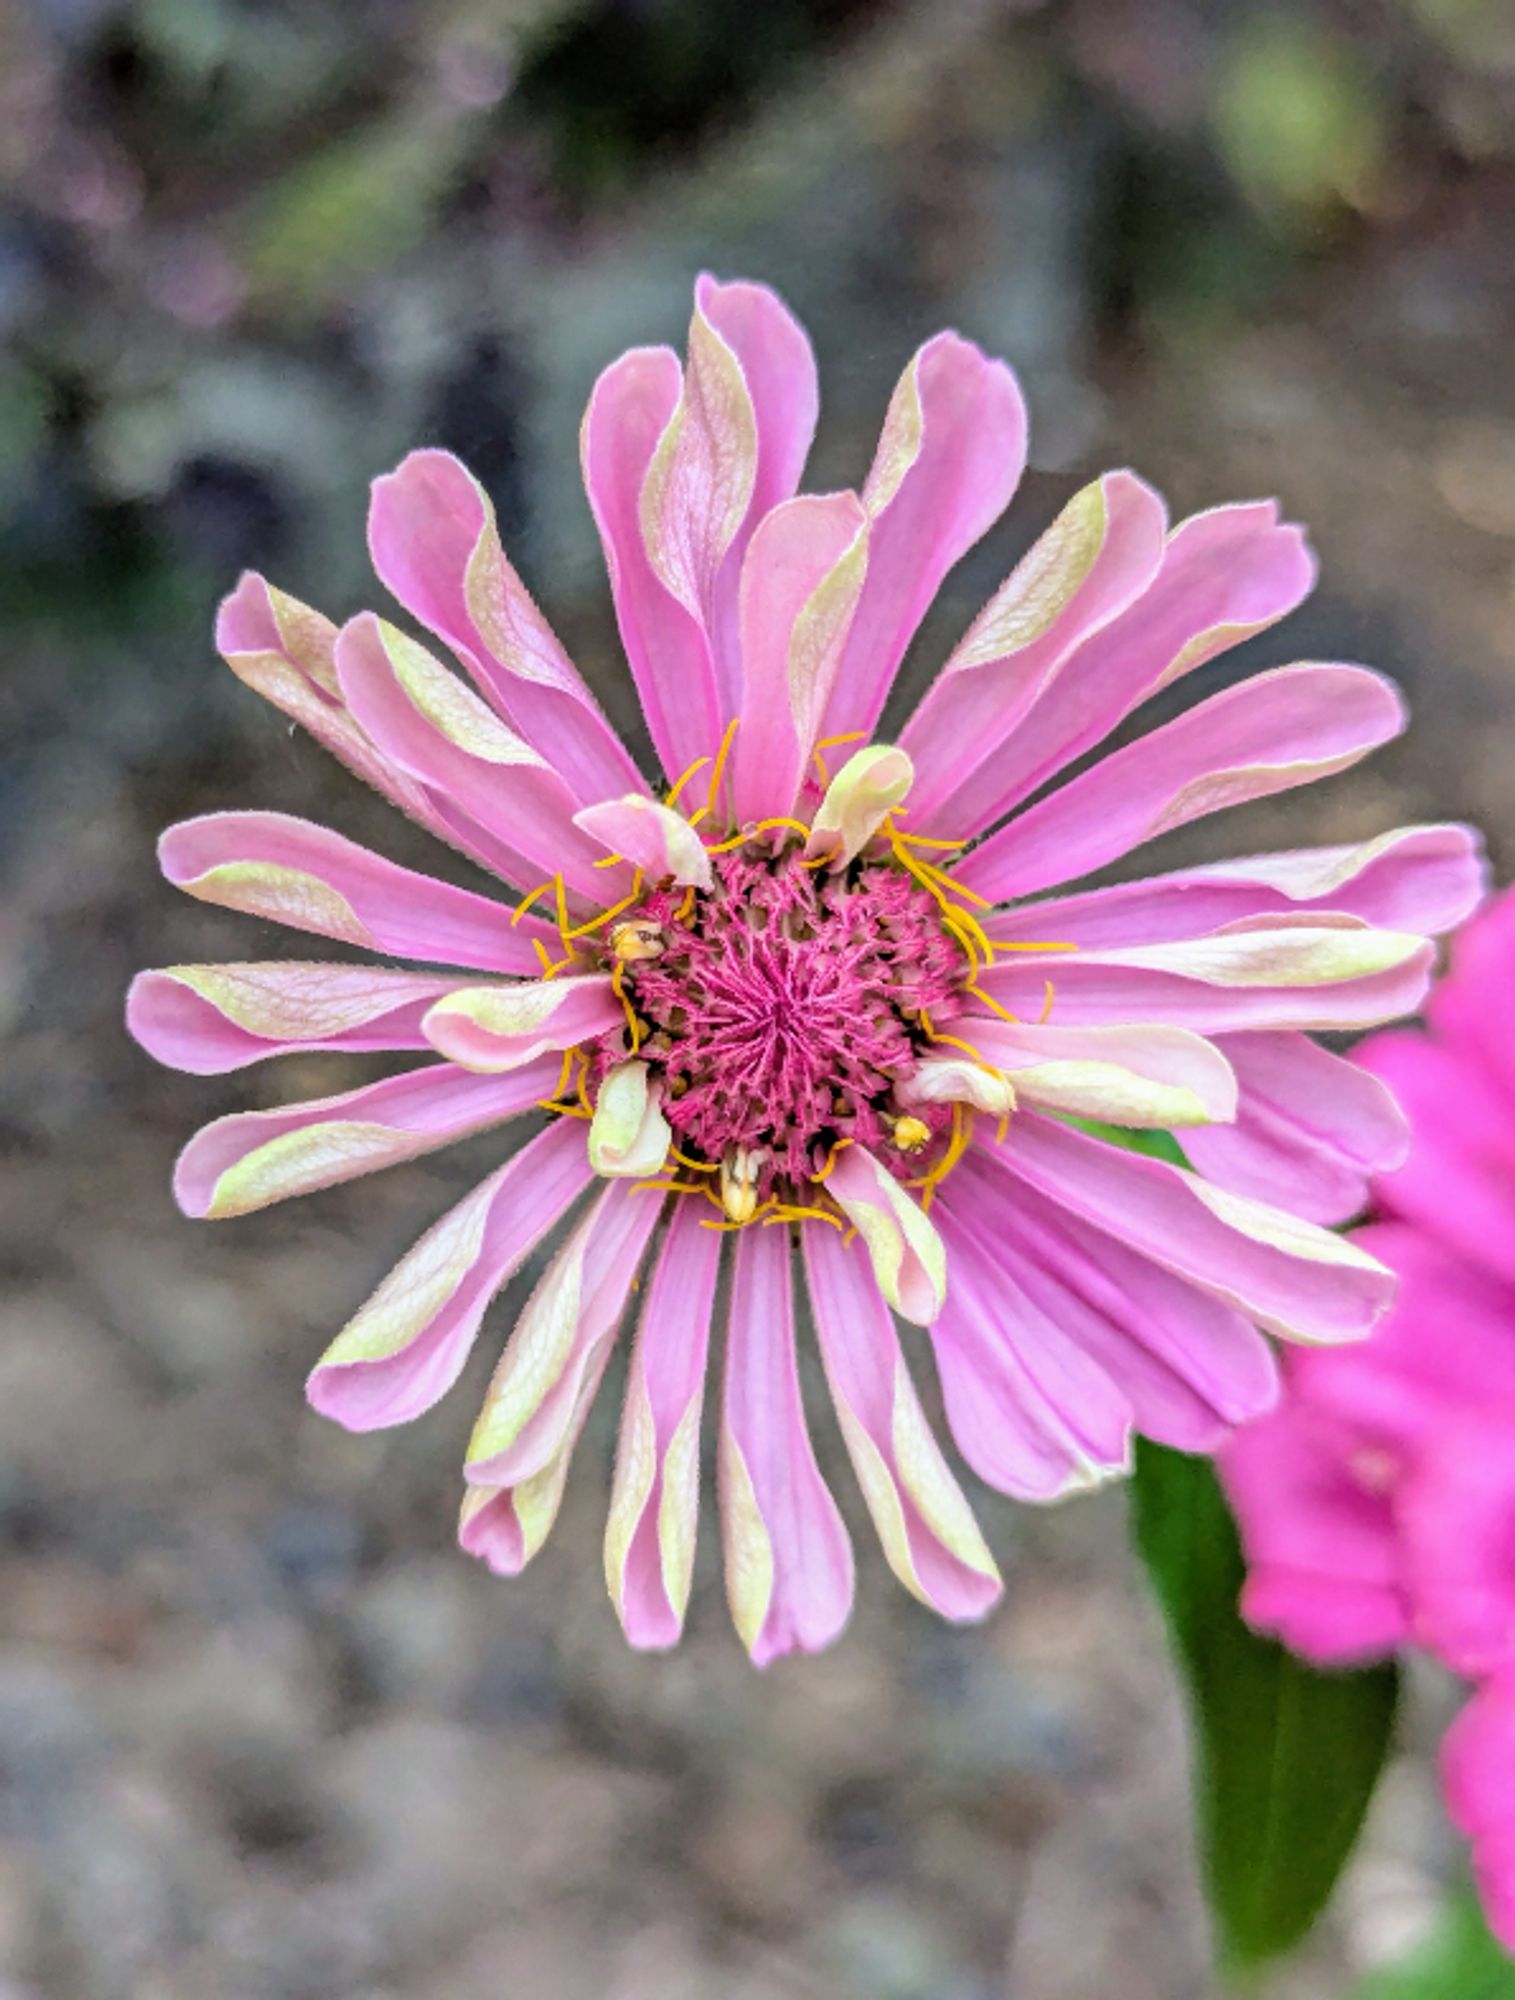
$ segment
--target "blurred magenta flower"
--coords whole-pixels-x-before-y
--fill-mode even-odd
[[[375,484],[368,536],[383,583],[465,668],[467,681],[372,612],[335,626],[253,575],[222,606],[217,643],[233,668],[420,824],[523,895],[514,906],[413,873],[308,822],[271,813],[218,813],[170,829],[161,853],[168,879],[199,898],[428,969],[297,963],[175,967],[141,976],[128,1006],[133,1033],[165,1063],[212,1074],[290,1050],[415,1051],[431,1059],[330,1099],[222,1118],[190,1141],[175,1176],[188,1215],[239,1215],[535,1112],[543,1129],[434,1226],[332,1343],[308,1385],[314,1407],[357,1430],[414,1418],[456,1380],[490,1299],[570,1210],[576,1217],[507,1344],[468,1451],[461,1540],[499,1572],[516,1572],[541,1546],[638,1274],[650,1264],[628,1378],[605,1555],[612,1599],[633,1643],[675,1641],[691,1587],[707,1362],[724,1234],[734,1234],[717,1452],[728,1596],[754,1659],[825,1645],[844,1624],[854,1585],[849,1537],[811,1448],[797,1370],[796,1249],[835,1413],[888,1559],[905,1585],[950,1618],[980,1616],[1001,1588],[993,1559],[923,1413],[891,1312],[929,1329],[950,1427],[969,1466],[1005,1493],[1045,1501],[1124,1469],[1133,1429],[1204,1451],[1276,1397],[1270,1334],[1329,1343],[1363,1336],[1389,1301],[1392,1276],[1368,1251],[1330,1231],[1404,1142],[1388,1092],[1308,1033],[1365,1027],[1418,1005],[1439,933],[1474,903],[1480,871],[1471,835],[1443,825],[1071,892],[1063,886],[1198,816],[1346,768],[1403,726],[1395,690],[1360,666],[1300,664],[1247,678],[1068,777],[1146,699],[1294,608],[1314,576],[1303,535],[1266,502],[1215,509],[1170,528],[1159,495],[1128,471],[1078,491],[978,615],[893,743],[874,741],[901,660],[944,575],[1009,503],[1025,459],[1024,407],[1009,369],[950,332],[926,342],[901,377],[861,491],[795,496],[818,410],[809,341],[770,290],[701,279],[684,362],[663,348],[627,353],[594,386],[582,432],[583,469],[659,783],[621,745],[505,558],[486,496],[456,459],[423,449]],[[1199,1174],[1110,1145],[1078,1121],[1185,1130]]]
[[[1443,1775],[1451,1814],[1473,1842],[1475,1868],[1495,1930],[1515,1951],[1515,1069],[1506,1022],[1515,973],[1515,895],[1505,894],[1458,936],[1451,972],[1428,1004],[1429,1032],[1381,1034],[1357,1051],[1363,1066],[1392,1087],[1414,1127],[1408,1158],[1375,1184],[1383,1218],[1355,1239],[1400,1275],[1396,1305],[1370,1343],[1353,1351],[1291,1355],[1282,1407],[1232,1440],[1220,1461],[1251,1567],[1242,1605],[1249,1620],[1307,1656],[1329,1664],[1365,1660],[1413,1643],[1478,1686],[1444,1746]]]

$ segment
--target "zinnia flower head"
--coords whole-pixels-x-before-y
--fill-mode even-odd
[[[1452,969],[1428,1005],[1429,1033],[1397,1032],[1374,1037],[1357,1052],[1365,1068],[1392,1086],[1414,1127],[1407,1159],[1375,1184],[1380,1219],[1356,1238],[1400,1275],[1399,1296],[1381,1328],[1362,1349],[1291,1356],[1281,1408],[1231,1441],[1220,1460],[1251,1567],[1242,1606],[1250,1620],[1308,1656],[1330,1664],[1364,1660],[1415,1644],[1476,1685],[1474,1696],[1443,1746],[1443,1776],[1450,1812],[1472,1841],[1475,1869],[1495,1931],[1515,1952],[1515,1069],[1508,1032],[1509,997],[1515,980],[1515,895],[1503,896],[1458,936]]]
[[[852,1549],[812,1448],[796,1368],[796,1276],[801,1273],[840,1430],[889,1561],[907,1587],[951,1618],[980,1616],[1000,1590],[995,1564],[925,1414],[892,1315],[928,1328],[950,1429],[968,1466],[1005,1493],[1047,1501],[1124,1469],[1133,1429],[1202,1451],[1275,1398],[1271,1335],[1334,1343],[1367,1333],[1393,1283],[1374,1256],[1329,1231],[1402,1138],[1388,1094],[1307,1034],[1380,1022],[1419,1003],[1439,932],[1477,896],[1471,836],[1439,826],[1073,892],[1065,886],[1202,814],[1342,770],[1402,727],[1394,689],[1359,666],[1295,665],[1240,682],[1068,779],[1064,774],[1150,696],[1293,609],[1313,580],[1304,538],[1266,503],[1216,509],[1170,529],[1160,496],[1127,471],[1079,491],[974,620],[894,743],[874,740],[898,666],[943,576],[1009,503],[1025,458],[1025,412],[1010,370],[950,332],[928,341],[903,372],[861,491],[796,495],[818,408],[810,344],[770,290],[700,280],[684,364],[668,349],[633,350],[598,379],[582,429],[583,472],[657,772],[643,771],[615,736],[504,555],[486,495],[455,458],[425,449],[375,484],[368,536],[378,576],[467,676],[372,612],[340,628],[253,575],[222,606],[217,642],[232,668],[417,821],[519,894],[516,902],[440,884],[297,818],[239,811],[192,820],[163,837],[164,872],[191,895],[423,968],[292,963],[176,967],[140,977],[128,1013],[143,1045],[174,1066],[217,1073],[295,1048],[422,1052],[427,1060],[333,1099],[219,1119],[179,1159],[175,1191],[191,1216],[234,1216],[530,1115],[542,1129],[428,1232],[338,1336],[309,1380],[314,1407],[357,1430],[415,1418],[456,1380],[491,1297],[559,1223],[568,1229],[505,1348],[467,1454],[462,1544],[504,1573],[541,1547],[620,1325],[640,1292],[605,1552],[612,1600],[635,1644],[675,1640],[690,1589],[718,1270],[731,1258],[716,1446],[728,1597],[754,1659],[827,1644],[850,1608]],[[1201,1174],[1112,1147],[1077,1121],[1185,1129]]]

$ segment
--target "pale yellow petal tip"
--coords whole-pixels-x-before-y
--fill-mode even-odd
[[[606,1177],[641,1179],[658,1173],[666,1162],[673,1134],[660,1109],[660,1087],[650,1086],[648,1065],[634,1060],[621,1063],[608,1072],[599,1089],[588,1138],[589,1163],[596,1173]]]
[[[730,1431],[723,1428],[720,1447],[721,1495],[725,1581],[730,1613],[739,1638],[750,1655],[756,1651],[772,1602],[775,1578],[774,1554],[744,1455]]]
[[[908,755],[896,746],[871,745],[854,753],[831,780],[813,824],[805,855],[810,858],[824,857],[835,866],[845,866],[875,837],[887,816],[904,802],[913,783],[914,767]]]

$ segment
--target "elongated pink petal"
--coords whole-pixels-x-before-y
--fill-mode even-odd
[[[1515,1039],[1510,1034],[1506,1000],[1511,967],[1515,965],[1515,898],[1506,893],[1496,898],[1459,932],[1453,948],[1451,968],[1435,989],[1426,1010],[1431,1031],[1483,1065],[1515,1097]]]
[[[1328,911],[1354,916],[1373,926],[1431,937],[1460,925],[1484,894],[1485,872],[1479,837],[1472,829],[1454,824],[1402,828],[1354,845],[1252,856],[1020,905],[997,925],[1018,939],[1071,941],[1090,951],[1198,937],[1259,916],[1272,915],[1285,922],[1291,912]]]
[[[809,762],[869,564],[868,520],[855,494],[843,493],[791,499],[766,516],[753,534],[742,568],[739,615],[742,682],[740,721],[731,758],[731,818],[738,824],[791,813]]]
[[[1117,1124],[1160,1128],[1195,1127],[1236,1117],[1237,1083],[1226,1055],[1202,1037],[1184,1029],[1152,1025],[1075,1027],[976,1020],[971,1044],[989,1065],[1006,1073],[1018,1098],[1025,1103]]]
[[[954,333],[943,332],[924,344],[907,367],[892,396],[862,500],[873,525],[869,576],[826,713],[823,735],[856,730],[872,735],[903,655],[946,574],[1000,516],[1017,487],[1025,461],[1026,413],[1016,380],[1009,368]]]
[[[393,761],[464,808],[515,857],[513,879],[523,888],[556,873],[590,904],[623,892],[621,870],[594,872],[598,849],[572,822],[576,802],[565,781],[460,680],[403,633],[368,613],[344,626],[336,645],[337,667],[348,703],[368,734]]]
[[[817,1465],[802,1405],[795,1345],[788,1231],[757,1228],[742,1231],[737,1238],[727,1348],[719,1453],[720,1494],[727,1595],[737,1633],[759,1667],[790,1651],[819,1652],[837,1636],[849,1615],[853,1586],[852,1552],[844,1524]]]
[[[673,596],[653,568],[642,533],[639,509],[642,488],[656,448],[679,402],[683,374],[677,356],[668,348],[643,348],[623,355],[597,379],[584,418],[580,441],[583,479],[602,543],[624,649],[655,750],[670,782],[698,759],[714,754],[723,725],[709,638],[703,622]]]
[[[129,1030],[144,1048],[167,1066],[197,1074],[225,1073],[278,1054],[312,1050],[408,1050],[428,1047],[420,1022],[431,1003],[458,985],[456,976],[422,975],[354,964],[263,963],[177,966],[138,974],[129,991],[126,1016]]]
[[[468,1448],[465,1476],[470,1485],[515,1487],[544,1473],[570,1441],[581,1418],[586,1385],[597,1381],[618,1332],[631,1287],[658,1216],[659,1201],[622,1183],[610,1184],[552,1262],[521,1314],[489,1387]]]
[[[575,817],[575,825],[643,872],[654,886],[670,878],[676,883],[709,891],[714,880],[708,853],[697,832],[682,815],[644,796],[632,795],[582,809]]]
[[[980,1618],[1001,1594],[1000,1576],[972,1513],[929,1428],[902,1353],[892,1319],[867,1266],[832,1227],[813,1224],[804,1230],[806,1272],[823,1360],[842,1431],[861,1488],[891,1568],[909,1591],[951,1619]]]
[[[820,403],[815,358],[806,332],[775,292],[765,285],[741,280],[722,282],[702,273],[694,287],[697,307],[738,360],[751,398],[758,437],[758,459],[749,519],[754,523],[797,491],[815,431]]]
[[[1364,1338],[1393,1297],[1393,1274],[1350,1240],[1274,1208],[1232,1194],[1162,1160],[1136,1155],[1036,1113],[1018,1113],[1003,1145],[978,1146],[957,1173],[993,1178],[1006,1171],[1074,1214],[1285,1339],[1327,1343]]]
[[[1220,1037],[1216,1045],[1234,1069],[1241,1091],[1235,1123],[1186,1132],[1183,1143],[1193,1166],[1216,1184],[1290,1210],[1310,1220],[1331,1226],[1348,1220],[1366,1205],[1371,1176],[1401,1164],[1409,1144],[1409,1126],[1387,1089],[1359,1066],[1325,1050],[1304,1034],[1259,1032]]]
[[[1347,768],[1403,729],[1406,715],[1398,693],[1384,678],[1360,667],[1302,664],[1252,676],[1110,756],[1025,812],[967,856],[955,872],[975,892],[998,902],[1083,876],[1156,837],[1209,813],[1304,784]]]
[[[1183,1026],[1204,1035],[1251,1029],[1343,1029],[1369,1027],[1415,1010],[1426,992],[1434,962],[1434,945],[1414,935],[1374,930],[1349,919],[1314,913],[1253,928],[1243,923],[1211,935],[1155,945],[1000,960],[977,981],[996,1002],[1024,1020],[1036,1020],[1050,1006],[1050,1020],[1061,1026],[1121,1024],[1134,1020]],[[978,1021],[963,1031],[972,1039]]]
[[[1506,1951],[1515,1955],[1515,1752],[1515,1665],[1484,1683],[1454,1723],[1443,1743],[1440,1763],[1449,1816],[1472,1843],[1474,1876],[1490,1927]]]
[[[542,967],[531,940],[557,943],[557,934],[530,915],[514,924],[510,907],[401,867],[321,826],[296,817],[270,812],[227,812],[202,816],[169,828],[159,840],[159,862],[168,881],[200,900],[397,957],[509,974],[538,974]]]
[[[826,1186],[848,1220],[859,1232],[880,1291],[894,1309],[916,1324],[928,1325],[940,1310],[947,1288],[946,1260],[936,1230],[913,1196],[861,1145],[846,1148],[838,1155]]]
[[[1417,1637],[1435,1656],[1465,1677],[1478,1678],[1515,1664],[1515,1459],[1510,1446],[1515,1433],[1515,1403],[1501,1403],[1491,1393],[1478,1407],[1462,1410],[1440,1425],[1411,1465],[1397,1495],[1396,1518],[1400,1529],[1405,1573],[1416,1614]]]
[[[470,1070],[491,1074],[518,1068],[553,1050],[562,1051],[603,1033],[624,1021],[624,1011],[609,976],[596,974],[499,986],[468,986],[454,989],[430,1008],[422,1023],[425,1037],[440,1054]]]
[[[900,743],[918,763],[922,778],[911,810],[914,830],[964,839],[985,829],[1001,812],[1005,786],[999,774],[1001,748],[1073,652],[1135,600],[1156,575],[1165,553],[1166,510],[1159,495],[1129,471],[1108,473],[1076,494],[976,617],[901,734]]]
[[[677,1201],[643,1309],[629,1369],[605,1544],[605,1566],[610,1595],[630,1643],[654,1649],[675,1644],[681,1634],[692,1578],[699,1506],[700,1442],[709,1339],[720,1256],[720,1235],[702,1227],[697,1203]]]
[[[949,1427],[963,1458],[985,1483],[1025,1502],[1048,1502],[1094,1486],[1129,1469],[1134,1412],[1124,1391],[1028,1296],[992,1255],[979,1228],[964,1225],[967,1209],[938,1202],[950,1257],[951,1283],[945,1307],[930,1331]]]
[[[1310,591],[1315,567],[1300,529],[1278,522],[1275,504],[1268,502],[1218,508],[1184,521],[1169,539],[1157,578],[1116,616],[1066,654],[995,756],[993,772],[997,790],[990,817],[1002,816],[1110,734],[1143,700],[1170,682],[1286,615]],[[950,829],[957,838],[970,829]]]
[[[1228,1442],[1217,1463],[1239,1527],[1249,1571],[1241,1606],[1247,1621],[1308,1658],[1330,1665],[1354,1664],[1389,1654],[1410,1637],[1410,1615],[1402,1578],[1390,1495],[1356,1478],[1352,1463],[1362,1441],[1357,1430],[1289,1397],[1280,1411],[1244,1428]]]
[[[560,1065],[555,1057],[501,1077],[478,1076],[446,1063],[429,1064],[373,1085],[275,1110],[232,1114],[200,1130],[179,1155],[174,1178],[175,1198],[186,1215],[213,1219],[245,1213],[413,1158],[532,1108],[553,1090]]]
[[[368,539],[376,572],[400,603],[455,652],[486,696],[555,771],[580,803],[643,787],[634,765],[500,547],[492,505],[480,485],[457,459],[442,450],[413,451],[393,472],[373,482]]]
[[[326,1350],[306,1383],[311,1407],[353,1431],[365,1431],[409,1421],[434,1405],[454,1384],[466,1361],[488,1304],[591,1180],[581,1125],[572,1119],[557,1119],[437,1222],[405,1256]]]

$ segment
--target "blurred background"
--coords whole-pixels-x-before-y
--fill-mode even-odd
[[[577,466],[576,423],[595,372],[627,344],[681,337],[696,269],[772,280],[814,333],[825,401],[812,485],[860,479],[890,384],[918,340],[949,323],[1016,363],[1033,412],[1032,468],[1014,514],[955,576],[915,655],[916,680],[1076,483],[1131,461],[1185,509],[1270,493],[1313,528],[1325,581],[1305,611],[1242,658],[1363,657],[1400,677],[1419,711],[1413,737],[1350,778],[1246,813],[1158,855],[1353,837],[1408,818],[1474,817],[1508,870],[1515,848],[1515,13],[1506,0],[589,0],[18,0],[0,0],[0,1022],[0,1252],[7,1274],[0,1347],[0,2000],[1166,2000],[1212,1992],[1190,1848],[1179,1702],[1111,1494],[1043,1515],[984,1500],[1009,1590],[985,1629],[949,1630],[903,1596],[881,1565],[829,1427],[821,1447],[858,1533],[860,1605],[833,1653],[754,1674],[727,1628],[708,1514],[688,1641],[664,1659],[626,1652],[599,1579],[614,1396],[583,1446],[555,1540],[521,1581],[499,1584],[453,1550],[456,1470],[489,1354],[433,1417],[405,1433],[351,1439],[304,1410],[304,1370],[397,1254],[498,1155],[490,1141],[233,1225],[186,1224],[167,1193],[175,1148],[215,1112],[341,1087],[330,1058],[214,1082],[158,1073],[120,1029],[121,989],[138,965],[265,953],[256,926],[172,896],[152,863],[161,824],[215,806],[269,806],[328,820],[413,866],[450,866],[234,681],[210,650],[214,602],[249,563],[341,618],[372,599],[361,535],[366,481],[424,440],[459,450],[493,490],[511,552],[619,723],[632,723]],[[1421,1932],[1457,1867],[1424,1754],[1451,1693],[1431,1680],[1333,1914],[1267,2000],[1339,2000]]]

